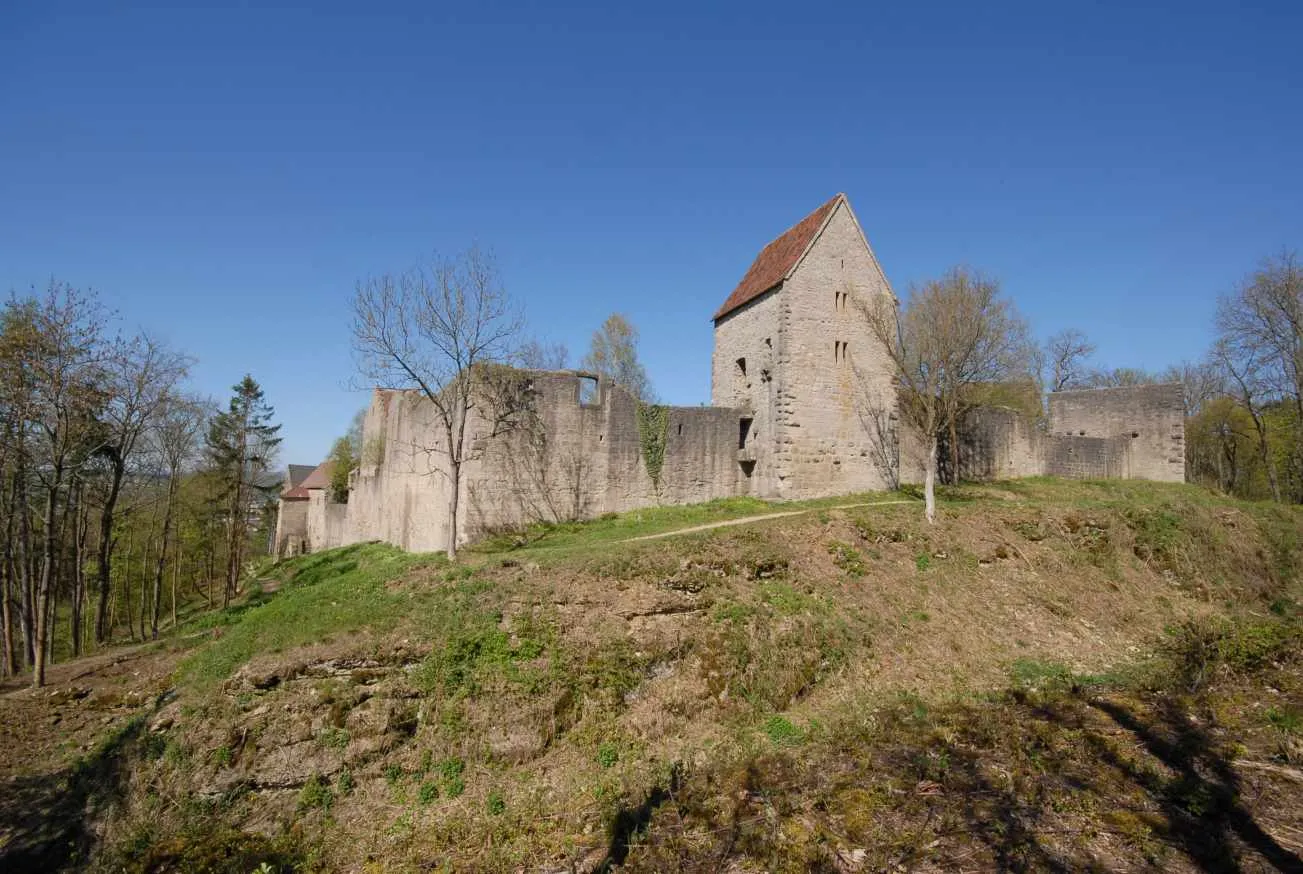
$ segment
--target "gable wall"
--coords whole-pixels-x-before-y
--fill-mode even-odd
[[[867,246],[845,202],[839,204],[823,231],[785,285],[781,296],[784,342],[777,368],[776,436],[776,473],[780,480],[778,495],[787,498],[811,497],[885,488],[893,484],[895,443],[893,371],[885,350],[872,335],[857,302],[865,303],[892,292]],[[834,341],[847,342],[848,360],[838,361],[835,355]],[[847,289],[852,297],[842,309],[836,307],[836,293]]]

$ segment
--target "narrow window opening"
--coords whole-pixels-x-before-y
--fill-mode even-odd
[[[683,426],[681,423],[677,425],[677,434],[678,436],[682,436],[683,430]]]
[[[752,476],[756,463],[753,459],[749,461],[742,461],[738,463],[744,476],[749,480]]]
[[[741,377],[746,377],[746,359],[742,357],[736,360],[736,365],[738,373]]]
[[[738,449],[745,449],[746,444],[753,421],[752,417],[741,417],[739,420],[739,430]]]
[[[589,405],[597,402],[599,395],[599,382],[597,378],[589,376],[579,376],[578,400],[581,405]]]

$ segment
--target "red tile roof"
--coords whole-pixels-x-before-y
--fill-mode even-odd
[[[839,193],[762,249],[741,281],[712,318],[717,320],[780,284],[804,253],[843,195]]]
[[[328,460],[320,464],[295,487],[282,492],[281,498],[287,500],[306,500],[309,496],[309,489],[323,489],[329,487],[333,468],[333,462]]]

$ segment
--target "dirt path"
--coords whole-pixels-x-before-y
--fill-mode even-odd
[[[922,503],[915,500],[890,500],[882,501],[864,502],[795,510],[756,515],[725,521],[703,524],[670,531],[628,538],[619,542],[626,543],[658,539],[707,530],[748,524],[768,520],[802,515],[820,511],[837,510],[865,507]]]

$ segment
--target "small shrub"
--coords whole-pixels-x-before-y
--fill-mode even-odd
[[[341,750],[347,747],[350,740],[350,732],[341,728],[325,728],[318,733],[317,740],[321,745],[332,748]]]
[[[839,541],[833,541],[828,546],[828,550],[833,559],[835,565],[850,576],[855,577],[863,576],[866,571],[866,567],[862,555],[852,545]]]
[[[1011,668],[1011,677],[1014,685],[1026,689],[1038,689],[1061,688],[1070,684],[1072,680],[1072,674],[1066,666],[1057,662],[1044,662],[1033,659],[1022,658],[1015,660]]]
[[[439,763],[438,770],[444,794],[451,798],[457,798],[465,792],[465,784],[462,776],[464,771],[464,764],[462,760],[457,758],[448,758]]]
[[[1135,541],[1133,552],[1137,557],[1160,570],[1179,571],[1186,565],[1186,546],[1188,539],[1182,530],[1180,517],[1171,511],[1140,509],[1132,509],[1124,512],[1124,517],[1134,533]]]
[[[505,812],[506,808],[505,797],[501,791],[495,789],[490,792],[486,801],[486,808],[488,813],[495,816],[500,815]]]
[[[347,796],[351,794],[354,788],[354,779],[350,769],[345,768],[340,771],[337,781],[337,788],[341,796]]]
[[[303,810],[318,808],[328,812],[336,798],[328,780],[318,774],[314,774],[301,788],[298,798],[298,809]]]
[[[1030,542],[1038,542],[1043,540],[1047,537],[1047,533],[1041,523],[1026,520],[1013,523],[1012,527],[1014,531]]]
[[[609,768],[614,766],[619,760],[619,753],[617,745],[608,741],[600,744],[597,753],[597,760],[600,766],[604,768]]]
[[[783,716],[775,715],[767,719],[762,726],[762,730],[774,745],[781,746],[788,746],[798,744],[804,739],[804,732]]]
[[[383,775],[385,779],[391,786],[401,781],[404,776],[404,772],[401,766],[395,763],[390,763],[383,768]]]
[[[421,784],[418,793],[418,799],[421,805],[429,805],[439,798],[439,787],[434,781],[426,781]]]
[[[1275,728],[1283,733],[1293,735],[1303,735],[1303,710],[1287,706],[1282,709],[1274,707],[1267,709],[1266,716],[1268,722]]]
[[[930,569],[932,558],[928,553],[924,552],[918,554],[915,559],[916,568],[921,572]]]

